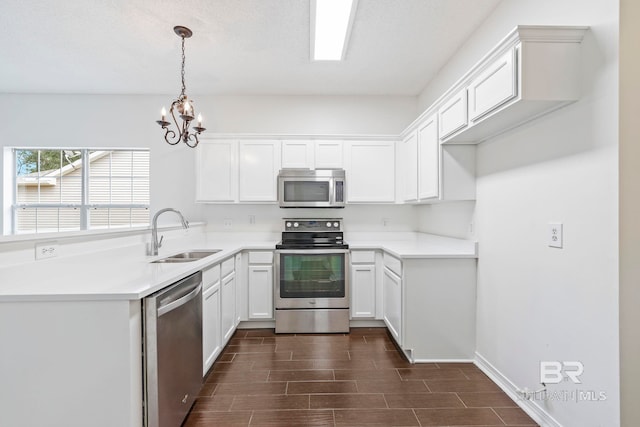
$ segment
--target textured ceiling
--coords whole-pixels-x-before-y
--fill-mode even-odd
[[[180,38],[171,30],[175,24],[192,28],[194,36],[186,41],[186,68],[187,94],[239,94],[416,95],[491,12],[501,0],[359,0],[346,58],[344,62],[312,62],[309,58],[309,0],[0,0],[0,93],[96,93],[119,94],[177,94],[180,89]]]

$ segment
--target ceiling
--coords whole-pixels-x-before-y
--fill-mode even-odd
[[[180,38],[172,31],[175,24],[192,28],[194,36],[186,41],[186,81],[188,94],[381,95],[417,95],[451,56],[493,10],[501,0],[359,0],[345,62],[312,62],[309,57],[309,0],[2,0],[0,19],[0,93],[178,94],[180,90]]]

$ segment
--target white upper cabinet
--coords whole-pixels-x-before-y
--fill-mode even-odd
[[[469,120],[474,121],[508,101],[517,96],[517,80],[515,72],[516,54],[517,50],[512,48],[494,62],[492,63],[471,82],[468,87],[468,110]]]
[[[237,141],[233,140],[219,140],[215,141],[201,141],[196,150],[196,201],[202,201],[227,202],[233,202],[237,200]]]
[[[580,79],[575,77],[580,74],[581,59],[581,43],[587,27],[537,26],[518,26],[450,89],[451,99],[440,107],[440,140],[448,144],[457,143],[461,144],[478,143],[579,99],[580,93]],[[463,90],[468,96],[468,124],[460,127],[461,115],[457,103]]]
[[[347,203],[395,203],[395,141],[350,141],[346,144],[345,169],[347,176]]]
[[[282,168],[300,168],[313,169],[315,165],[314,157],[315,153],[313,141],[303,140],[286,140],[282,142],[282,162],[281,164]]]
[[[344,167],[343,156],[345,141],[337,140],[314,140],[315,158],[315,169],[330,169],[332,168],[339,169]]]
[[[440,146],[438,136],[437,116],[434,114],[428,118],[418,126],[417,135],[418,171],[417,183],[418,197],[421,200],[439,197],[439,179],[440,171],[439,152]],[[413,161],[408,167],[413,168]]]
[[[254,140],[249,141],[240,141],[239,146],[239,202],[277,202],[277,176],[280,169],[280,141],[266,140]]]
[[[418,199],[418,139],[417,132],[412,132],[405,137],[401,143],[400,158],[400,170],[403,175],[401,179],[403,183],[403,196],[402,201],[407,202],[416,202]]]
[[[343,168],[343,160],[344,142],[340,140],[284,140],[282,143],[282,168],[332,169],[336,169]]]
[[[475,145],[441,145],[438,135],[438,115],[434,113],[418,123],[415,130],[407,134],[401,144],[400,149],[399,169],[404,173],[401,185],[403,189],[404,201],[410,203],[431,203],[443,201],[468,200],[475,200]]]
[[[451,96],[449,100],[444,103],[438,110],[438,118],[440,139],[444,139],[449,136],[461,130],[467,126],[467,94],[466,87]]]

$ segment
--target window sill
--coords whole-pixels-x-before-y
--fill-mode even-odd
[[[123,237],[143,234],[151,232],[151,226],[136,227],[117,229],[105,229],[87,230],[63,232],[58,232],[35,234],[28,234],[6,235],[0,236],[0,245],[4,243],[11,243],[36,241],[57,240],[61,241],[68,240],[91,240],[95,238],[116,237]],[[158,230],[166,231],[183,228],[179,224],[173,225],[159,226]],[[207,224],[204,222],[190,222],[189,227],[202,227]]]

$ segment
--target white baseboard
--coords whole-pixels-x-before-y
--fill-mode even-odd
[[[412,363],[473,363],[476,361],[473,359],[423,359],[415,358]]]
[[[256,329],[275,328],[275,320],[265,320],[261,321],[257,320],[251,320],[249,321],[241,321],[237,328],[240,329]],[[371,319],[372,320],[350,320],[350,327],[355,328],[368,328],[372,327],[377,328],[382,327],[386,327],[384,321]]]
[[[382,327],[386,327],[386,326],[383,320],[368,319],[364,320],[358,319],[351,319],[350,322],[350,327],[353,328],[368,328],[372,327],[375,328]]]
[[[241,321],[236,329],[271,329],[275,328],[275,320],[266,320],[264,321]]]
[[[562,427],[562,425],[556,420],[545,410],[532,400],[525,400],[518,393],[519,388],[504,375],[481,355],[476,351],[474,364],[482,371],[495,383],[525,412],[536,422],[542,427]]]

